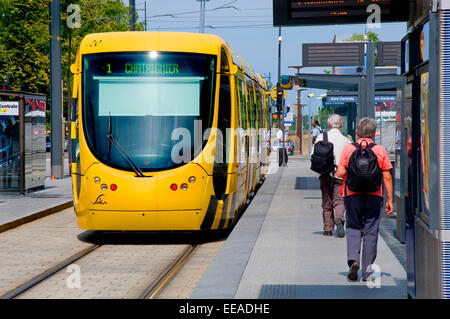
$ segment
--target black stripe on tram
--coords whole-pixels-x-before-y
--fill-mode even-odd
[[[213,223],[217,208],[218,204],[218,201],[215,196],[211,196],[210,202],[204,219],[200,227],[202,231],[203,230],[207,230],[211,229]]]
[[[223,202],[223,206],[220,223],[218,228],[220,229],[224,228],[225,223],[226,219],[226,217],[228,209],[228,204],[230,196],[229,194],[225,194],[224,196],[226,197]]]

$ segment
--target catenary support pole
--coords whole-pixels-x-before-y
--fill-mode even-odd
[[[199,33],[204,33],[205,15],[205,5],[208,0],[196,0],[200,2],[200,16],[199,29]]]
[[[367,70],[366,68],[367,81],[366,94],[367,98],[366,103],[367,111],[366,116],[375,119],[375,42],[367,42]]]
[[[50,44],[50,73],[51,85],[50,89],[51,105],[51,179],[59,179],[63,178],[63,162],[62,129],[62,110],[61,59],[61,37],[60,0],[54,0],[50,2],[50,14],[51,18],[50,33],[51,37]]]
[[[135,0],[129,0],[129,12],[130,16],[129,20],[130,28],[131,31],[136,31],[136,9]]]

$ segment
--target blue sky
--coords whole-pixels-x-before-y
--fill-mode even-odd
[[[206,3],[205,26],[205,33],[217,34],[226,41],[261,75],[271,75],[272,83],[276,83],[278,75],[278,27],[273,27],[272,6],[272,0],[211,0]],[[400,41],[407,33],[406,23],[382,23],[381,28],[370,30],[365,24],[359,25],[340,25],[297,27],[282,27],[282,46],[281,75],[295,74],[295,70],[287,68],[292,65],[301,65],[301,53],[302,43],[331,43],[335,35],[341,36],[346,35],[350,36],[355,33],[364,33],[371,31],[377,33],[382,41]],[[147,26],[149,31],[172,31],[199,32],[200,3],[196,0],[135,0],[140,22],[144,20],[144,2],[147,2]],[[286,101],[288,105],[296,102],[296,92],[289,91]],[[300,72],[315,73],[323,73],[323,68],[305,68]],[[302,93],[302,103],[306,103],[307,91]],[[313,100],[313,110],[319,105],[321,101]],[[311,90],[317,96],[324,92],[320,90]],[[128,0],[122,1],[127,4]]]

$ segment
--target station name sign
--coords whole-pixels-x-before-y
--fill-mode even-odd
[[[395,22],[408,21],[409,17],[409,0],[296,0],[273,0],[273,26],[280,26],[324,25],[343,24],[350,24],[367,23],[369,18],[374,13],[379,14],[380,22]]]
[[[332,96],[328,95],[326,101],[326,105],[343,105],[346,103],[357,103],[358,101],[358,96],[341,96],[343,95],[337,96]],[[375,96],[375,101],[376,103],[387,102],[396,102],[397,100],[397,96],[395,95],[386,95],[380,96],[382,95],[378,96]]]

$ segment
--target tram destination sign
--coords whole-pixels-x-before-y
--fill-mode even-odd
[[[343,24],[354,24],[372,22],[368,20],[372,14],[379,14],[380,22],[395,22],[408,21],[409,15],[409,0],[296,0],[273,0],[273,26],[280,26],[324,25]]]

